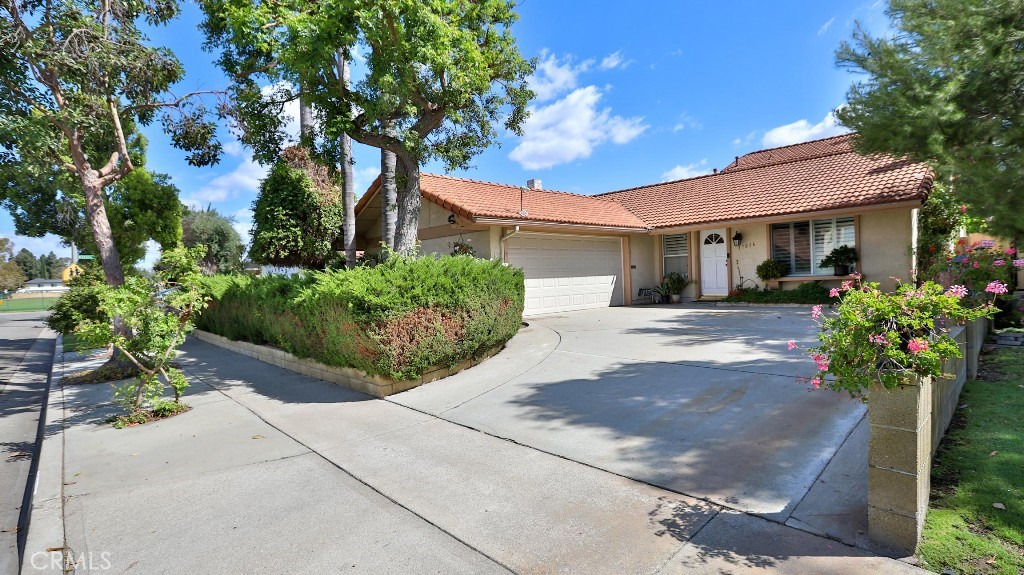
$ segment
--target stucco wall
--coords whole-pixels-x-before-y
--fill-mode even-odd
[[[468,241],[474,248],[476,257],[484,259],[488,259],[497,258],[496,254],[492,255],[492,251],[490,242],[491,234],[488,230],[482,231],[470,232],[463,233],[461,237]],[[421,241],[421,248],[420,252],[425,255],[433,254],[444,255],[450,254],[452,250],[451,244],[459,240],[460,236],[458,233],[453,235],[430,239]]]
[[[857,267],[867,281],[880,283],[883,290],[889,291],[896,289],[896,282],[889,277],[895,277],[907,282],[912,277],[913,259],[909,250],[912,242],[914,214],[914,209],[893,209],[889,210],[868,212],[861,215],[859,224],[858,249],[860,257]]]
[[[656,257],[660,257],[660,236],[634,234],[630,236],[630,265],[634,267],[630,271],[631,291],[634,298],[640,288],[654,288],[659,282]]]
[[[732,270],[732,279],[730,289],[742,283],[746,287],[758,286],[763,287],[763,283],[757,276],[756,267],[769,257],[770,249],[766,224],[751,224],[743,226],[735,226],[729,229],[729,241]],[[743,236],[740,246],[733,246],[731,239],[738,231]]]

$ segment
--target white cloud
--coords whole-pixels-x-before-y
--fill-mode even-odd
[[[226,154],[233,157],[239,157],[243,155],[244,149],[241,143],[238,140],[234,139],[223,144],[223,149]]]
[[[833,17],[826,22],[819,28],[817,32],[817,36],[821,36],[827,32],[827,31],[835,21],[837,17]]]
[[[597,109],[603,93],[595,85],[574,90],[564,97],[546,106],[530,108],[530,115],[523,124],[524,137],[508,156],[526,169],[534,170],[547,168],[590,156],[594,147],[610,141],[616,144],[624,144],[633,140],[649,128],[643,121],[643,117],[626,118],[611,114],[611,108]]]
[[[161,254],[161,249],[159,244],[153,240],[147,240],[144,245],[146,250],[144,258],[137,264],[139,268],[147,270],[152,270],[155,264],[159,261]]]
[[[189,193],[180,198],[183,203],[193,208],[201,208],[209,204],[221,202],[250,194],[255,195],[259,188],[260,182],[266,175],[268,169],[251,160],[250,158],[239,163],[234,170],[213,179],[194,192]]]
[[[766,132],[762,139],[763,145],[767,147],[779,147],[847,133],[849,130],[839,124],[833,112],[829,112],[822,121],[812,125],[808,120],[802,119],[795,122],[774,128]]]
[[[357,200],[365,193],[367,189],[380,173],[379,165],[370,167],[353,169],[354,192]]]
[[[536,72],[529,79],[529,86],[534,93],[538,102],[553,99],[576,88],[578,75],[590,69],[594,62],[588,59],[575,66],[573,62],[574,58],[571,54],[565,56],[561,59],[546,50],[542,50]]]
[[[10,239],[13,244],[13,251],[15,254],[23,248],[31,252],[36,256],[45,255],[52,251],[59,257],[71,257],[71,247],[61,245],[61,240],[58,236],[51,234],[38,238],[33,237],[19,236],[13,231],[0,231],[0,237],[6,238]]]
[[[676,180],[687,179],[708,174],[712,172],[706,167],[707,163],[707,159],[703,159],[698,162],[691,163],[686,165],[678,165],[667,171],[662,174],[662,182],[666,182]]]
[[[679,115],[679,120],[672,129],[673,133],[689,129],[699,130],[703,128],[703,124],[685,113]]]
[[[758,133],[757,131],[752,131],[744,136],[736,138],[732,140],[732,144],[737,147],[742,146],[747,146],[751,144],[756,137]]]
[[[625,69],[635,61],[631,60],[625,60],[621,51],[617,51],[611,54],[610,54],[602,59],[599,65],[600,69],[604,70],[619,69]]]
[[[229,215],[229,219],[232,220],[232,226],[237,231],[243,242],[247,246],[251,244],[251,238],[250,234],[252,225],[253,213],[252,209],[239,209]]]

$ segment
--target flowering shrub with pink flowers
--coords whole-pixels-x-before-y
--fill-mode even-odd
[[[919,287],[908,284],[899,286],[895,293],[882,292],[877,283],[846,283],[839,289],[843,294],[841,302],[834,312],[824,313],[820,305],[812,308],[812,317],[820,323],[819,344],[807,350],[817,367],[816,375],[803,381],[815,387],[826,387],[847,392],[854,397],[864,397],[868,389],[879,384],[887,388],[894,388],[909,374],[938,377],[942,375],[942,366],[947,360],[960,356],[959,346],[949,334],[949,327],[982,317],[990,317],[996,310],[991,301],[1007,289],[1005,283],[995,280],[986,285],[988,301],[979,304],[965,299],[969,289],[962,285],[954,285],[947,289],[933,282],[928,282]],[[790,350],[797,346],[790,342]]]
[[[1007,285],[1014,270],[1024,267],[1024,260],[1013,247],[1000,248],[992,241],[975,242],[969,245],[962,239],[957,242],[953,253],[947,254],[938,271],[947,273],[939,275],[950,282],[967,287],[971,291],[968,295],[976,304],[990,298],[986,288],[994,281]]]

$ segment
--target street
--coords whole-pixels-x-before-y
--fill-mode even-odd
[[[0,573],[18,573],[20,563],[19,552],[25,533],[19,530],[19,520],[35,453],[40,411],[46,395],[48,375],[51,367],[54,344],[54,333],[48,330],[43,322],[46,312],[0,314]]]

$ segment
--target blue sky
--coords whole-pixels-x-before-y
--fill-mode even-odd
[[[855,77],[834,65],[834,50],[851,33],[856,19],[873,32],[885,30],[884,0],[785,1],[781,2],[579,1],[523,0],[519,6],[520,18],[514,29],[523,55],[540,59],[532,86],[537,93],[523,137],[503,133],[500,143],[475,159],[473,168],[453,175],[519,185],[538,177],[546,189],[591,194],[702,174],[727,165],[734,157],[758,149],[794,143],[842,133],[831,117]],[[186,204],[211,206],[237,219],[237,228],[247,240],[253,199],[265,169],[252,162],[247,151],[224,129],[222,134],[227,155],[213,168],[191,168],[155,124],[145,131],[150,141],[148,168],[170,174]],[[213,64],[214,55],[202,52],[198,9],[189,3],[181,19],[151,35],[154,43],[170,47],[184,63],[188,76],[175,91],[222,88],[227,81]],[[13,224],[6,212],[0,214],[0,236],[13,238],[17,249],[70,255],[55,237],[27,238],[13,236]],[[380,151],[357,144],[355,151],[357,196],[361,194],[377,173]],[[442,173],[441,165],[426,165],[425,171]]]

